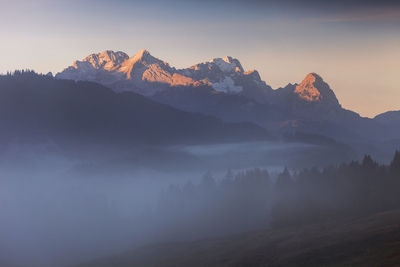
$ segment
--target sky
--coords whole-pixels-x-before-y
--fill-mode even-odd
[[[343,0],[334,1],[254,0],[139,0],[89,1],[75,0],[64,1],[36,0],[0,0],[0,73],[27,68],[43,73],[51,72],[56,73],[87,55],[105,50],[123,51],[131,55],[141,49],[147,49],[154,56],[164,60],[178,68],[188,67],[197,63],[228,55],[239,59],[246,70],[257,69],[264,81],[275,89],[290,83],[299,83],[309,72],[317,72],[331,86],[343,107],[357,112],[364,116],[372,117],[387,110],[400,110],[400,1],[383,0],[379,1]]]

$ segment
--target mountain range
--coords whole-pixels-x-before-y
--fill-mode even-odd
[[[130,57],[123,52],[106,51],[96,54],[92,54],[88,56],[81,61],[76,61],[62,72],[57,74],[57,78],[77,80],[88,80],[98,82],[110,87],[116,91],[132,91],[147,96],[152,96],[170,87],[190,87],[209,86],[217,92],[232,93],[237,93],[256,88],[267,91],[272,90],[261,79],[257,71],[253,71],[245,72],[239,61],[230,57],[220,58],[213,59],[209,62],[197,64],[189,68],[183,69],[176,69],[160,59],[154,57],[146,50],[141,50]]]
[[[104,51],[100,53],[89,55],[81,61],[75,61],[72,66],[68,67],[56,75],[57,79],[83,80],[96,82],[108,87],[117,92],[134,92],[161,103],[167,104],[184,111],[200,113],[217,117],[228,122],[252,122],[278,135],[296,132],[301,132],[324,135],[348,143],[367,144],[395,139],[399,134],[399,127],[382,119],[382,115],[372,119],[362,117],[357,113],[342,107],[334,92],[321,76],[315,73],[310,73],[299,83],[289,84],[282,88],[274,89],[261,79],[257,70],[245,71],[239,60],[231,57],[217,58],[182,69],[178,69],[163,61],[153,56],[146,50],[141,50],[130,57],[123,52]]]

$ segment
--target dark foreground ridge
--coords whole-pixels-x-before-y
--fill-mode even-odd
[[[147,267],[154,266],[172,267],[185,266],[198,267],[209,266],[318,266],[396,266],[400,261],[400,210],[394,210],[373,215],[360,217],[320,224],[311,224],[299,227],[290,227],[252,232],[234,237],[220,239],[178,243],[168,243],[144,247],[116,256],[79,265],[83,267],[99,266],[112,266],[116,267],[133,266]]]
[[[0,76],[0,126],[3,130],[0,136],[0,142],[5,142],[26,140],[30,141],[43,139],[70,145],[104,144],[125,146],[135,144],[161,144],[214,143],[256,140],[261,140],[267,137],[266,131],[260,127],[250,123],[226,123],[214,117],[181,111],[169,106],[155,102],[133,92],[116,93],[102,85],[90,82],[77,82],[70,80],[56,80],[51,77],[38,75],[33,72],[16,72],[12,75]]]

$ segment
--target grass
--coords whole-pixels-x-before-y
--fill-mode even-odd
[[[233,266],[237,267],[266,266],[330,266],[400,266],[400,210],[376,214],[371,216],[355,218],[321,224],[314,224],[298,227],[290,227],[251,232],[231,237],[209,240],[203,240],[192,242],[169,243],[159,244],[144,247],[112,257],[98,260],[80,265],[79,266],[92,267],[108,266],[117,267],[133,266],[144,267],[174,267]]]

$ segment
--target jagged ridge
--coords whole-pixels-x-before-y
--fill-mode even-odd
[[[147,96],[151,96],[160,91],[168,87],[175,86],[188,86],[192,87],[205,86],[209,86],[217,91],[225,93],[240,93],[247,87],[257,87],[270,89],[261,79],[257,71],[244,71],[240,61],[231,57],[217,58],[207,62],[197,64],[185,69],[177,69],[171,66],[167,63],[153,56],[146,50],[141,50],[130,57],[122,52],[104,51],[100,53],[91,55],[85,58],[81,61],[75,61],[72,65],[56,75],[56,78],[78,80],[86,80],[99,82],[117,91],[133,91]]]

